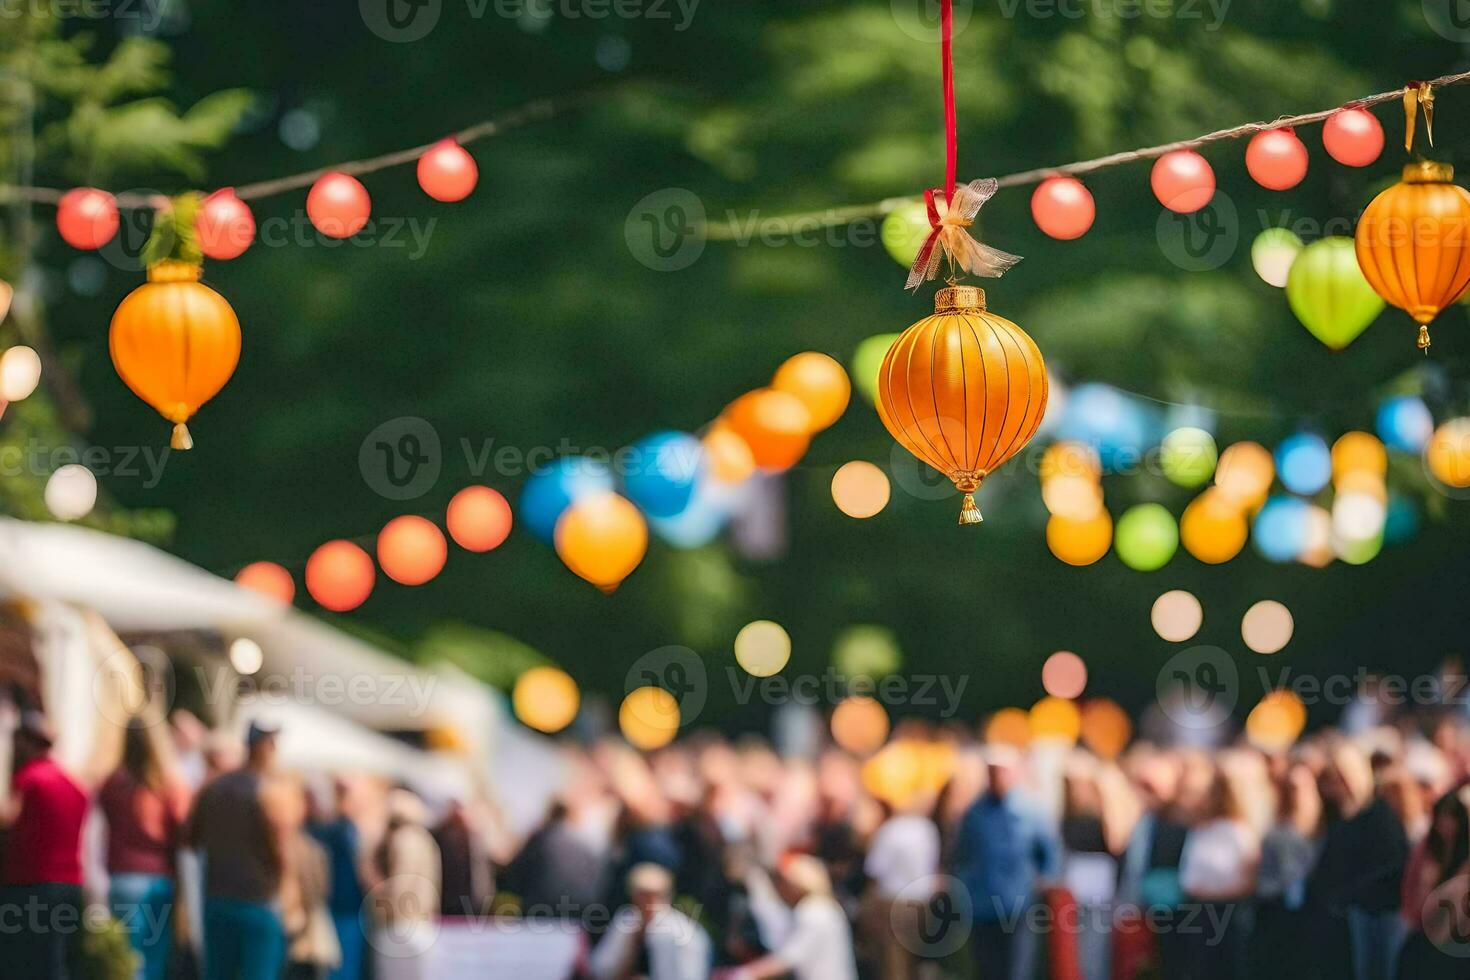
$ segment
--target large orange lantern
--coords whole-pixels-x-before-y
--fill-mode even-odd
[[[1417,346],[1426,352],[1430,344],[1428,325],[1445,308],[1461,297],[1470,285],[1470,192],[1454,183],[1452,166],[1423,160],[1405,166],[1402,181],[1379,194],[1364,211],[1356,231],[1356,252],[1359,264],[1371,287],[1388,303],[1406,311],[1420,326]]]
[[[984,290],[971,286],[951,286],[937,291],[935,313],[909,327],[890,348],[879,371],[878,415],[894,438],[915,456],[949,478],[964,496],[959,524],[978,524],[982,519],[973,495],[985,478],[1024,447],[1040,427],[1048,400],[1048,380],[1042,355],[1033,340],[1015,323],[987,311]]]
[[[148,281],[126,296],[112,317],[109,349],[116,369],[128,387],[174,425],[171,447],[182,450],[193,447],[186,422],[227,383],[237,366],[241,348],[241,330],[234,310],[221,295],[200,281],[200,264],[168,259],[149,266]]]

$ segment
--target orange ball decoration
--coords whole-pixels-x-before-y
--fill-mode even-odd
[[[556,522],[555,545],[558,554],[570,570],[608,594],[613,592],[623,580],[637,568],[646,553],[648,540],[647,524],[641,512],[628,500],[614,493],[606,492],[587,497],[573,503]]]
[[[1179,213],[1194,213],[1208,205],[1214,194],[1216,185],[1215,175],[1209,163],[1199,154],[1191,150],[1178,150],[1166,154],[1157,160],[1151,172],[1151,186],[1158,200],[1169,210]]]
[[[256,231],[256,224],[249,206],[237,196],[233,188],[224,188],[211,194],[202,201],[195,222],[200,248],[206,257],[218,260],[230,260],[244,253],[253,241]]]
[[[274,599],[284,604],[292,603],[295,595],[295,583],[288,570],[276,563],[261,561],[246,566],[235,575],[236,584]]]
[[[972,495],[987,476],[1024,448],[1040,426],[1048,399],[1048,377],[1040,350],[1017,324],[986,310],[984,290],[969,285],[941,288],[936,295],[936,312],[908,328],[890,348],[879,371],[877,408],[885,427],[905,449],[950,479],[964,496],[959,524],[979,524],[982,518]]]
[[[125,297],[113,315],[110,331],[110,351],[114,366],[128,387],[174,425],[171,447],[182,450],[193,447],[186,423],[231,378],[240,357],[241,335],[238,318],[223,296],[200,281],[200,266],[169,259],[149,267],[147,282]]]
[[[1430,345],[1428,325],[1441,311],[1461,297],[1470,285],[1470,192],[1453,183],[1454,170],[1448,165],[1425,161],[1405,166],[1402,181],[1379,194],[1364,211],[1356,231],[1356,253],[1362,272],[1374,290],[1390,304],[1406,311],[1420,326],[1418,347],[1425,351]]]
[[[1045,535],[1048,547],[1057,558],[1068,564],[1079,567],[1093,564],[1105,556],[1112,543],[1113,523],[1106,509],[1099,509],[1093,516],[1083,519],[1076,519],[1055,515],[1049,518],[1046,526]]]
[[[740,484],[752,475],[757,466],[749,445],[737,434],[726,425],[716,424],[711,427],[702,442],[709,461],[711,475],[722,484]]]
[[[793,356],[783,363],[774,376],[771,388],[793,394],[805,405],[810,415],[810,431],[814,433],[828,428],[841,417],[850,400],[851,386],[847,373],[838,361],[825,354],[817,352],[805,352]]]
[[[331,172],[320,177],[309,192],[306,203],[307,213],[314,226],[325,236],[342,239],[349,238],[364,228],[371,214],[371,199],[365,188],[355,177],[339,172]]]
[[[1222,489],[1216,487],[1205,490],[1186,507],[1180,521],[1180,540],[1187,551],[1198,560],[1207,564],[1221,564],[1235,558],[1244,547],[1249,533],[1249,524],[1244,506]]]
[[[788,469],[801,459],[808,447],[812,428],[810,411],[802,400],[790,392],[766,388],[747,393],[730,404],[721,417],[722,424],[746,442],[757,466],[765,471],[778,472]]]
[[[1095,203],[1091,194],[1079,180],[1071,177],[1053,177],[1044,181],[1036,188],[1031,201],[1032,216],[1038,226],[1046,235],[1059,240],[1074,240],[1083,236],[1093,225],[1096,213]]]
[[[1255,181],[1267,189],[1281,191],[1297,186],[1306,176],[1309,161],[1306,147],[1290,127],[1257,133],[1248,144],[1245,160],[1248,172]]]
[[[412,586],[422,585],[437,576],[444,566],[447,558],[447,545],[443,534],[433,522],[418,516],[406,515],[391,520],[380,532],[377,542],[378,561],[386,575],[400,584]]]
[[[507,539],[513,524],[513,517],[510,505],[502,494],[487,486],[469,486],[458,492],[451,500],[447,509],[446,522],[450,535],[458,545],[471,552],[484,553],[499,547]]]
[[[426,194],[437,201],[449,203],[464,200],[474,189],[478,180],[478,168],[472,156],[454,138],[445,138],[434,145],[420,157],[417,166],[417,176],[419,184]]]
[[[67,192],[59,199],[56,222],[60,235],[71,247],[87,250],[99,249],[113,238],[119,228],[119,214],[114,197],[106,192],[92,188],[78,188]]]
[[[363,549],[349,541],[335,539],[320,546],[308,559],[305,572],[305,581],[308,592],[318,604],[331,611],[344,612],[360,606],[371,594],[376,574],[372,559]]]

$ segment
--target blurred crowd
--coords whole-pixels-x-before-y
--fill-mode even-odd
[[[1314,732],[1288,748],[1266,751],[1242,739],[1206,748],[1137,741],[1109,759],[1058,740],[983,743],[968,727],[901,722],[878,752],[862,759],[833,746],[784,757],[763,740],[700,733],[647,753],[616,740],[564,745],[565,787],[539,826],[517,835],[488,800],[433,799],[358,773],[289,773],[278,764],[278,731],[256,723],[241,737],[208,731],[188,713],[142,715],[127,729],[121,766],[97,777],[71,771],[54,757],[54,732],[42,714],[0,696],[0,825],[0,976],[44,980],[102,976],[143,980],[359,980],[376,976],[384,951],[396,959],[434,942],[438,926],[455,919],[556,920],[581,936],[575,975],[599,980],[794,977],[801,980],[979,977],[983,980],[1240,980],[1257,977],[1383,980],[1470,976],[1470,734],[1463,715],[1441,710]]]

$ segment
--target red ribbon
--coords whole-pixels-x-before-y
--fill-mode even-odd
[[[938,247],[941,224],[935,197],[942,192],[946,205],[952,204],[957,182],[957,124],[955,103],[952,42],[953,28],[952,0],[941,0],[941,34],[942,80],[945,122],[946,152],[946,174],[944,187],[927,189],[924,195],[931,231],[921,247],[914,264],[915,269],[927,269],[933,251]]]

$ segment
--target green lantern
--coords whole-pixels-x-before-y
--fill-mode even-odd
[[[1177,525],[1173,517],[1165,507],[1156,503],[1145,503],[1129,508],[1118,520],[1115,533],[1115,550],[1124,564],[1135,570],[1148,572],[1161,568],[1169,562],[1177,550],[1179,538]]]
[[[871,403],[876,403],[878,378],[883,360],[887,352],[901,334],[895,333],[887,333],[873,336],[862,341],[858,346],[851,360],[852,380],[862,395]]]
[[[1359,268],[1353,239],[1339,236],[1322,239],[1306,247],[1292,264],[1286,288],[1291,309],[1308,330],[1330,349],[1342,350],[1354,341],[1384,309],[1384,301],[1373,290]]]
[[[1162,440],[1160,461],[1163,472],[1169,480],[1179,486],[1191,488],[1198,487],[1209,481],[1214,474],[1218,459],[1217,445],[1208,431],[1194,427],[1182,427],[1171,432]]]
[[[931,231],[926,205],[922,200],[898,207],[884,218],[881,228],[882,242],[889,255],[903,267],[910,268]]]

